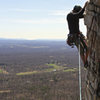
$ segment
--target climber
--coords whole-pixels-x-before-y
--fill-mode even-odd
[[[69,32],[67,40],[67,44],[73,47],[73,45],[76,45],[77,49],[79,46],[80,43],[80,53],[82,60],[84,64],[84,67],[87,67],[88,66],[88,62],[87,59],[89,52],[88,54],[88,50],[86,40],[84,35],[80,32],[79,27],[79,19],[84,17],[84,12],[86,7],[88,3],[87,1],[82,9],[82,7],[77,5],[75,6],[74,7],[72,11],[73,12],[70,12],[67,16],[67,20],[68,24]]]

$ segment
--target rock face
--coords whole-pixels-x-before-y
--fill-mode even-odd
[[[100,100],[100,0],[90,0],[88,5],[87,8],[85,19],[85,24],[87,27],[87,32],[88,44],[90,53],[88,58],[89,64],[88,69],[87,67],[86,83],[86,96],[85,100]]]

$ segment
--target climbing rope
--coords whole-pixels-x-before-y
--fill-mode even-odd
[[[79,88],[80,96],[80,100],[82,100],[82,96],[81,87],[81,69],[80,56],[80,36],[79,38]]]

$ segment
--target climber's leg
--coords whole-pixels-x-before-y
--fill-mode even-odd
[[[85,56],[86,62],[89,54],[89,50],[87,48]]]
[[[85,66],[88,62],[87,60],[89,53],[89,52],[86,40],[84,35],[81,33],[80,36],[80,42],[82,43],[84,51],[85,62]]]
[[[80,34],[80,41],[84,47],[86,50],[87,48],[87,43],[85,37],[81,32]]]
[[[80,54],[82,60],[84,65],[85,65],[85,60],[84,56]]]
[[[84,50],[84,48],[81,42],[80,44],[80,55],[84,65],[86,61]]]
[[[85,64],[85,60],[86,62],[84,52],[84,48],[81,42],[80,43],[80,55],[84,65]],[[76,39],[75,44],[79,52],[79,41],[77,40]]]

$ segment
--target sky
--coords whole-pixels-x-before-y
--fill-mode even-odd
[[[74,5],[81,5],[83,8],[83,6],[86,1],[87,0],[0,0],[0,38],[6,38],[23,39],[27,39],[31,40],[38,39],[66,39],[68,32],[68,28],[66,20],[66,16],[72,9]],[[86,28],[84,25],[84,23],[82,19],[80,22],[80,28],[82,32],[86,35]]]

